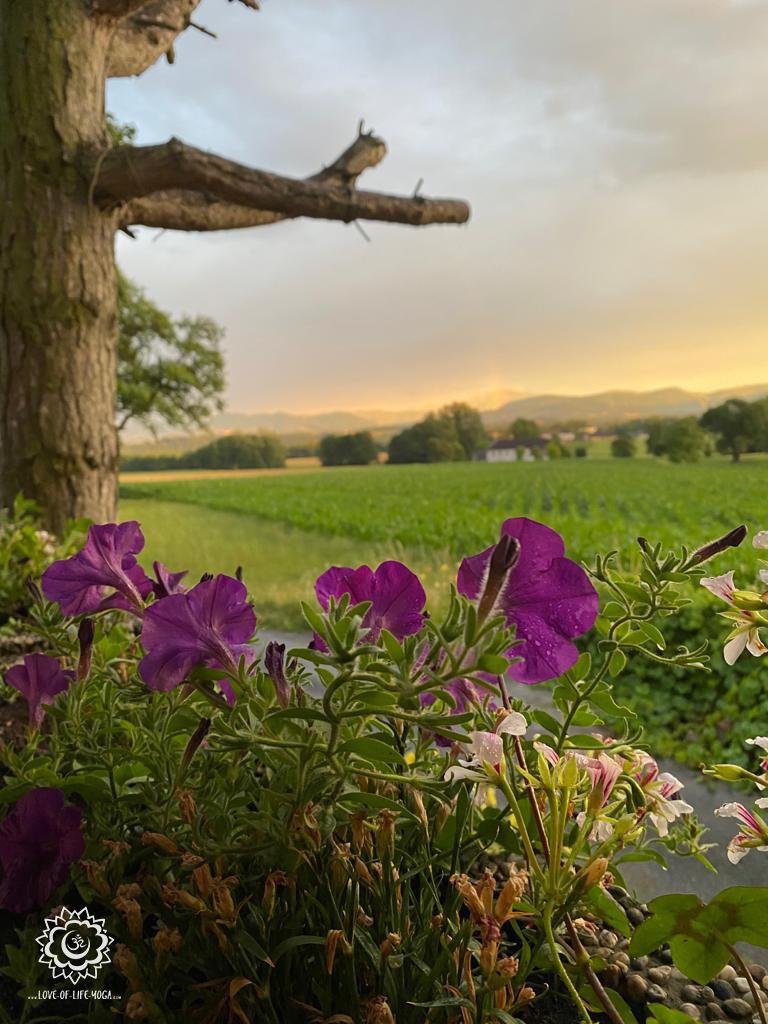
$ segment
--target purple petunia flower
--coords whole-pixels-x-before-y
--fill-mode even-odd
[[[152,589],[156,598],[160,599],[178,593],[185,593],[187,589],[181,584],[181,580],[188,574],[187,570],[175,573],[170,572],[164,564],[158,561],[153,561],[153,567],[156,579],[152,583]]]
[[[520,544],[519,558],[511,570],[495,602],[495,610],[504,612],[509,625],[514,624],[519,643],[507,653],[523,660],[510,666],[509,674],[512,679],[527,684],[539,683],[559,676],[575,664],[579,652],[571,640],[591,629],[598,614],[598,595],[585,571],[576,562],[564,557],[564,541],[555,531],[544,525],[524,517],[508,519],[501,527],[502,537],[514,537]],[[474,600],[481,596],[485,586],[487,570],[495,545],[482,552],[462,560],[458,576],[458,591]]]
[[[56,695],[66,690],[75,677],[75,672],[63,669],[58,659],[42,654],[34,653],[25,656],[22,664],[17,665],[8,670],[4,680],[23,695],[28,703],[30,724],[36,728],[40,727],[44,717],[43,705],[51,704]]]
[[[243,583],[231,577],[219,575],[212,579],[202,581],[186,593],[177,593],[156,602],[145,611],[141,640],[147,655],[139,663],[139,675],[150,688],[168,692],[183,682],[195,667],[220,668],[227,672],[236,672],[239,660],[243,654],[248,662],[253,660],[254,652],[249,643],[255,631],[256,615],[247,600],[247,589]],[[235,694],[225,680],[219,683],[231,704]]]
[[[142,614],[145,599],[152,590],[151,582],[135,558],[144,546],[144,538],[138,523],[133,520],[119,524],[91,525],[85,546],[71,558],[54,562],[43,574],[42,583],[44,594],[50,601],[58,603],[63,613],[70,616],[88,614],[107,609],[122,609]],[[107,589],[114,591],[111,595],[104,597]]]
[[[70,865],[82,856],[85,846],[80,830],[81,812],[76,806],[66,804],[64,793],[57,788],[39,788],[28,791],[16,804],[0,825],[0,864],[3,870],[3,876],[0,882],[0,908],[16,912],[25,912],[36,906],[44,905],[57,888],[68,879]]]
[[[385,561],[374,571],[365,565],[355,568],[332,566],[317,579],[315,586],[316,595],[322,608],[327,612],[330,597],[337,599],[349,593],[353,604],[368,601],[373,602],[363,621],[363,627],[369,630],[367,639],[373,643],[377,640],[382,628],[386,628],[399,640],[418,631],[423,624],[426,594],[417,576],[403,564],[397,561]]]

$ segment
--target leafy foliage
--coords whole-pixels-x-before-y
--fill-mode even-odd
[[[478,411],[464,403],[455,403],[442,409],[436,414],[429,414],[425,419],[395,435],[391,440],[388,448],[390,463],[413,463],[463,461],[470,459],[488,443],[488,437]]]
[[[720,405],[706,411],[700,420],[702,427],[717,436],[716,446],[719,452],[730,455],[733,461],[738,461],[743,453],[768,450],[768,398],[750,403],[739,399],[730,399]]]
[[[131,420],[137,420],[154,434],[161,425],[185,429],[205,426],[213,413],[224,407],[221,397],[225,385],[223,356],[220,347],[224,331],[208,317],[183,317],[175,321],[151,301],[143,290],[118,273],[118,380],[117,407],[118,429],[122,430]]]
[[[320,441],[319,450],[320,459],[324,466],[367,465],[376,460],[378,455],[378,449],[369,430],[347,434],[333,434],[324,436]]]

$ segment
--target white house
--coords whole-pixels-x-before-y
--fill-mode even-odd
[[[485,462],[514,462],[519,461],[530,462],[538,460],[533,454],[534,448],[539,451],[538,459],[547,459],[546,442],[539,438],[522,440],[500,439],[494,442],[485,452]]]

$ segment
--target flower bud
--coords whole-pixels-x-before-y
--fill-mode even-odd
[[[141,840],[144,845],[149,846],[155,846],[167,854],[172,855],[178,854],[179,850],[175,842],[167,836],[161,833],[145,831],[142,835]]]
[[[379,946],[382,957],[386,959],[400,947],[402,940],[400,935],[396,933],[388,933],[387,937]]]
[[[365,1020],[365,1024],[395,1024],[395,1019],[387,1001],[384,996],[376,996],[369,1002]]]
[[[766,603],[763,599],[762,595],[756,592],[739,590],[734,590],[731,595],[732,604],[741,610],[748,610],[759,611],[765,608]]]
[[[176,953],[180,950],[183,943],[183,938],[178,928],[171,929],[162,924],[150,941],[152,945],[156,955],[171,953]]]
[[[204,740],[210,728],[211,720],[207,718],[202,718],[188,742],[181,760],[180,769],[180,776],[184,774],[188,768],[193,756]]]
[[[690,559],[690,565],[697,565],[709,559],[715,555],[729,548],[739,546],[747,535],[747,529],[745,525],[740,525],[721,537],[706,544],[693,553]]]
[[[395,822],[397,817],[397,813],[384,809],[377,816],[377,820],[379,824],[377,836],[377,848],[379,857],[382,859],[387,852],[391,856],[394,852]]]
[[[709,775],[727,782],[735,782],[743,779],[748,780],[752,778],[751,774],[747,770],[740,766],[732,764],[715,764],[708,768],[703,768],[703,774]]]
[[[127,1000],[125,1007],[125,1016],[127,1021],[136,1021],[140,1022],[146,1020],[149,1014],[149,1007],[150,1003],[147,994],[143,992],[133,992]]]
[[[290,701],[290,685],[284,671],[285,644],[270,641],[265,649],[264,660],[265,669],[274,685],[277,702],[283,708],[288,708]]]
[[[488,563],[487,575],[483,589],[478,602],[478,621],[483,622],[493,611],[500,594],[508,580],[510,574],[518,562],[520,554],[520,545],[517,539],[507,535],[503,535],[494,547]]]
[[[138,938],[142,935],[143,927],[143,919],[140,905],[137,900],[120,895],[112,901],[113,907],[125,917],[130,935],[134,938]]]
[[[103,865],[95,861],[87,859],[81,859],[78,864],[85,872],[87,881],[96,892],[103,896],[109,895],[111,890],[105,875]]]
[[[181,816],[184,821],[189,824],[193,821],[196,811],[196,805],[192,793],[186,789],[178,789],[175,794],[178,803]]]
[[[95,632],[93,620],[89,618],[85,618],[81,622],[78,629],[79,657],[77,672],[77,680],[80,682],[86,680],[90,672],[92,656],[92,650]]]

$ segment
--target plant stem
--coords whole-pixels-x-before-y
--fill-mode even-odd
[[[585,1024],[593,1024],[592,1019],[588,1011],[563,964],[559,954],[552,924],[552,908],[549,903],[545,908],[542,918],[545,932],[552,956],[554,965],[556,970],[567,989],[581,1017]]]
[[[768,1024],[768,1019],[759,989],[757,987],[755,980],[752,976],[747,965],[739,953],[732,945],[728,946],[729,951],[740,967],[743,977],[747,980],[755,1002],[755,1007],[762,1024]]]

